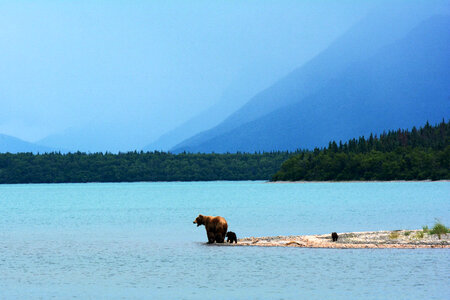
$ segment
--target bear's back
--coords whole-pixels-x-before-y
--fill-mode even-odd
[[[212,229],[221,229],[226,231],[228,226],[226,221],[223,217],[219,216],[204,216],[205,223],[205,227],[208,227]]]

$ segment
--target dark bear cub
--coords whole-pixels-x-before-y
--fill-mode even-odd
[[[335,243],[338,239],[338,234],[335,232],[334,231],[331,235],[333,243],[334,241]]]
[[[230,231],[226,233],[227,241],[227,242],[232,243],[233,243],[233,240],[236,244],[237,242],[237,238],[235,233]]]

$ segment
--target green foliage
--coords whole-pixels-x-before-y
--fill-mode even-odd
[[[416,232],[415,238],[420,239],[422,239],[424,236],[424,232],[420,231]]]
[[[423,233],[429,233],[429,229],[427,225],[426,226],[422,226],[423,230]]]
[[[281,152],[259,153],[250,154],[246,153],[226,154],[193,154],[187,153],[175,154],[155,151],[157,152],[132,152],[115,154],[107,153],[98,153],[88,154],[79,152],[64,154],[58,153],[38,154],[26,153],[12,154],[8,153],[0,154],[0,183],[59,183],[82,182],[124,182],[147,181],[200,181],[223,180],[268,180],[280,167],[285,160],[298,153]]]
[[[435,126],[431,126],[427,123],[424,127],[419,129],[390,131],[379,136],[371,135],[368,140],[361,136],[358,140],[352,139],[345,143],[330,142],[328,147],[311,151],[305,150],[287,160],[272,178],[273,181],[345,181],[376,180],[429,180],[450,179],[450,122],[443,122]]]
[[[394,231],[390,233],[389,238],[392,239],[398,239],[399,237],[399,233],[395,231]]]
[[[405,236],[409,236],[411,233],[411,231],[405,231],[404,234]]]
[[[445,234],[450,233],[450,229],[440,222],[438,220],[430,231],[430,234],[437,234],[439,238],[440,239],[441,239],[441,235]]]
[[[123,182],[146,181],[200,181],[223,180],[265,180],[269,179],[290,181],[297,180],[311,181],[318,180],[425,180],[450,179],[450,123],[443,122],[433,127],[428,124],[419,129],[391,131],[378,136],[371,135],[367,140],[363,137],[343,143],[330,142],[328,148],[290,152],[282,152],[219,154],[201,154],[185,153],[177,154],[158,152],[99,153],[88,154],[79,152],[66,154],[56,153],[39,154],[25,153],[14,154],[8,153],[0,154],[0,183],[51,183],[74,182]]]

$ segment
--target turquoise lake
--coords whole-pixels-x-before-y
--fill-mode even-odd
[[[291,183],[239,182],[178,182],[174,183],[115,183],[0,185],[0,299],[223,299],[450,299],[450,249],[331,249],[224,247],[206,245],[205,227],[197,227],[192,223],[198,214],[223,216],[227,219],[230,231],[237,232],[237,237],[310,234],[353,231],[418,229],[425,225],[432,226],[436,218],[448,225],[450,221],[450,182]]]

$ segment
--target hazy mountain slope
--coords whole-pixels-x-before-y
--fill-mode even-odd
[[[116,153],[120,151],[133,151],[141,148],[139,141],[144,140],[146,133],[144,129],[132,131],[131,129],[134,124],[126,123],[118,118],[116,122],[103,122],[96,120],[83,126],[69,128],[59,133],[48,136],[43,139],[38,141],[37,144],[58,149],[67,149],[72,152],[80,151],[85,152],[111,152]],[[123,144],[130,145],[124,149]],[[140,123],[136,126],[144,127]]]
[[[315,93],[350,64],[370,57],[383,47],[402,37],[422,20],[431,14],[431,9],[423,5],[412,4],[407,6],[403,5],[391,5],[389,9],[383,8],[368,15],[320,54],[310,61],[292,72],[272,86],[256,95],[240,109],[233,114],[223,122],[210,130],[198,134],[180,143],[172,149],[176,152],[191,149],[202,149],[196,146],[249,122],[267,114],[277,109],[296,102]]]
[[[330,140],[346,139],[386,129],[403,128],[420,125],[428,120],[432,123],[441,121],[444,116],[447,120],[450,116],[450,18],[446,16],[435,16],[419,25],[404,38],[382,49],[375,55],[368,59],[350,66],[312,95],[260,118],[197,145],[181,149],[194,152],[212,152],[269,150],[281,150],[312,147],[325,145]]]
[[[230,110],[226,102],[221,102],[210,108],[170,131],[164,134],[156,140],[143,148],[144,151],[151,151],[155,150],[162,151],[167,151],[177,144],[197,133],[215,126],[226,118],[234,110]],[[238,107],[234,107],[235,110]]]
[[[262,89],[274,83],[280,76],[286,72],[287,65],[278,61],[269,62],[253,61],[246,66],[242,67],[241,71],[225,90],[221,96],[220,100],[204,111],[170,131],[162,135],[157,139],[143,148],[144,151],[162,150],[166,151],[186,139],[200,132],[211,128],[217,125],[248,101],[249,98]]]
[[[28,142],[22,140],[12,136],[0,134],[0,153],[7,153],[5,152],[14,153],[26,152],[41,153],[50,152],[54,151],[53,149]]]

